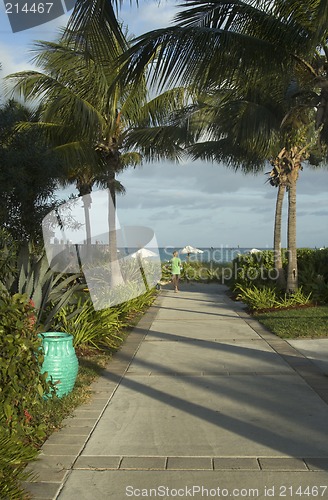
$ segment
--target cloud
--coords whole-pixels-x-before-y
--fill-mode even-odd
[[[168,27],[177,11],[177,4],[171,0],[167,0],[166,2],[157,2],[145,0],[137,6],[134,3],[130,4],[128,2],[124,3],[120,12],[119,13],[119,18],[123,21],[124,25],[128,26],[130,35],[136,37],[146,32],[156,29]]]
[[[194,225],[194,226],[198,224],[204,223],[204,217],[200,216],[196,217],[189,217],[182,220],[181,223],[182,226],[189,225]],[[213,217],[208,215],[205,219],[208,224],[209,219],[210,220],[212,220]]]
[[[272,246],[275,205],[277,190],[265,183],[267,168],[257,175],[245,175],[220,165],[197,161],[193,162],[186,160],[180,164],[167,162],[145,163],[143,167],[129,170],[120,175],[119,179],[127,190],[126,196],[117,196],[118,215],[122,225],[145,225],[155,229],[160,245],[183,246],[188,243],[197,246],[232,246],[261,247]],[[328,212],[327,202],[328,192],[328,168],[315,170],[305,167],[300,174],[297,189],[298,233],[298,246],[328,246],[327,220]],[[13,34],[1,3],[0,30],[0,60],[3,66],[2,75],[32,68],[30,61],[33,40],[56,40],[60,27],[66,25],[68,15],[39,27]],[[176,12],[176,3],[171,0],[159,3],[148,0],[143,0],[137,9],[135,3],[124,2],[120,11],[119,16],[129,28],[130,33],[137,36],[150,30],[168,26]],[[286,242],[287,196],[284,203],[283,222],[283,246]]]
[[[299,194],[307,194],[314,195],[318,196],[320,194],[327,193],[328,189],[328,170],[326,166],[325,168],[315,169],[306,168],[300,173],[299,178],[297,184],[297,190]]]
[[[12,85],[9,81],[5,81],[3,78],[10,74],[36,68],[32,61],[34,55],[33,51],[36,40],[56,40],[59,35],[60,28],[66,25],[69,15],[66,14],[58,18],[43,25],[23,31],[15,33],[12,32],[8,19],[5,13],[3,3],[0,13],[0,48],[1,78],[0,83],[1,95],[7,98],[10,96]]]

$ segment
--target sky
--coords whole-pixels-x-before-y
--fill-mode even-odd
[[[117,214],[121,225],[139,225],[149,227],[154,230],[159,246],[181,247],[187,244],[198,247],[228,247],[271,248],[273,243],[273,231],[276,189],[265,183],[266,179],[264,172],[255,176],[232,171],[223,164],[187,161],[177,164],[161,161],[125,171],[119,178],[126,189],[126,195],[118,197]],[[298,180],[297,217],[297,242],[299,247],[328,247],[328,168],[314,171],[305,167]],[[13,33],[2,2],[0,8],[0,59],[2,66],[2,75],[32,68],[32,50],[34,40],[55,40],[60,28],[66,24],[69,13],[39,27]],[[125,2],[118,16],[128,27],[131,34],[137,35],[150,30],[169,25],[175,12],[174,1],[140,0],[138,9]],[[284,208],[283,235],[282,244],[286,246],[286,235],[287,199]],[[2,84],[1,91],[3,101],[5,89]]]

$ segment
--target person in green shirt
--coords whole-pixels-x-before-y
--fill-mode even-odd
[[[174,286],[174,290],[177,294],[178,290],[179,279],[181,271],[181,261],[179,257],[178,256],[178,251],[174,251],[173,254],[173,258],[171,259],[171,263],[172,281]]]

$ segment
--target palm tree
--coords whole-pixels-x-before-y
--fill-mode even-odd
[[[282,158],[283,152],[285,151],[283,148],[276,158],[270,160],[272,170],[268,174],[268,182],[274,187],[278,188],[276,200],[274,227],[274,259],[275,269],[277,273],[277,283],[283,289],[286,285],[286,281],[283,268],[282,256],[281,252],[282,250],[281,246],[282,216],[283,205],[287,184],[287,177]]]
[[[259,86],[276,95],[277,103],[282,101],[289,82],[302,83],[304,89],[299,95],[304,99],[303,106],[318,107],[316,122],[317,130],[321,125],[321,140],[328,142],[328,128],[327,83],[326,70],[328,66],[326,39],[328,11],[327,4],[324,0],[313,2],[277,1],[239,2],[217,0],[211,3],[200,1],[187,0],[185,9],[176,16],[176,25],[170,28],[150,32],[138,38],[122,59],[121,77],[124,82],[139,81],[145,64],[151,63],[152,71],[149,75],[150,83],[160,88],[178,82],[194,87],[199,92],[208,93],[229,85],[237,91],[251,92]],[[288,139],[274,154],[278,159],[279,151],[284,151],[283,155],[288,169],[289,194],[288,243],[289,247],[288,290],[293,292],[297,286],[296,241],[296,183],[301,164],[308,147],[301,143],[292,143]],[[243,152],[237,139],[232,143],[220,141],[220,151],[211,155],[210,144],[202,145],[209,148],[204,156],[214,158],[217,153],[221,160],[229,162],[237,154],[228,150],[232,146]],[[264,132],[256,129],[256,123],[248,120],[249,127],[257,134]],[[260,142],[253,137],[250,142]],[[253,149],[253,156],[259,154]],[[231,135],[235,128],[232,123]],[[283,81],[287,87],[282,89]],[[239,155],[238,162],[242,161]],[[246,134],[251,135],[247,129]]]
[[[117,126],[118,122],[117,115],[123,116],[127,115],[126,121],[137,113],[132,108],[142,104],[142,94],[139,99],[135,91],[129,95],[128,91],[123,95],[109,90],[113,77],[108,78],[110,62],[102,67],[89,55],[89,61],[85,60],[85,54],[76,53],[74,48],[63,39],[58,43],[39,42],[38,46],[39,52],[36,58],[37,65],[42,68],[43,72],[31,71],[9,76],[16,79],[15,89],[20,91],[26,98],[43,98],[44,107],[41,126],[47,133],[52,143],[57,145],[55,149],[67,166],[65,181],[75,181],[80,196],[83,196],[87,238],[87,243],[91,244],[91,235],[89,214],[91,199],[90,194],[94,184],[102,184],[109,188],[110,194],[114,201],[117,184],[115,176],[123,167],[121,160],[121,130]],[[113,280],[117,284],[121,279],[117,263],[115,240],[115,215],[112,209],[109,214],[110,248],[110,259],[113,264]]]
[[[179,137],[163,147],[164,124],[172,109],[180,101],[183,105],[186,101],[185,91],[181,89],[173,90],[148,102],[145,82],[137,88],[130,86],[122,87],[116,79],[117,69],[114,65],[116,54],[112,55],[108,47],[106,60],[99,61],[96,40],[91,48],[85,42],[86,52],[78,52],[71,34],[70,39],[62,38],[58,43],[42,42],[37,43],[37,54],[35,61],[42,71],[30,71],[18,73],[7,77],[16,81],[15,90],[20,92],[26,98],[42,98],[44,103],[42,122],[38,124],[48,135],[65,164],[69,166],[66,176],[75,180],[80,191],[86,197],[85,210],[88,234],[90,234],[88,222],[89,198],[93,185],[97,184],[108,188],[110,200],[108,217],[110,257],[115,285],[121,281],[117,259],[115,208],[116,189],[121,186],[116,179],[116,174],[129,166],[135,166],[141,162],[141,155],[137,150],[129,151],[129,144],[136,146],[134,131],[138,123],[142,129],[146,124],[153,134],[151,147],[149,151],[142,144],[140,149],[149,156],[156,150],[160,157],[177,157],[181,149]],[[105,50],[102,46],[101,52],[103,56]],[[75,35],[78,40],[84,37]],[[90,243],[90,235],[86,239]]]
[[[271,183],[279,186],[276,206],[274,240],[275,267],[277,271],[277,281],[282,287],[284,279],[281,258],[281,216],[284,193],[287,186],[290,199],[294,197],[294,203],[290,200],[289,235],[288,241],[290,246],[296,245],[295,218],[295,185],[300,164],[289,161],[297,149],[301,152],[301,161],[305,158],[307,152],[312,146],[312,140],[316,135],[311,125],[311,111],[306,107],[300,107],[297,101],[286,98],[280,102],[272,92],[268,93],[265,88],[258,87],[248,91],[239,81],[240,89],[235,85],[215,90],[187,110],[182,118],[192,127],[196,128],[194,135],[199,140],[187,150],[193,159],[201,159],[222,162],[236,170],[241,170],[245,173],[256,173],[261,172],[270,159],[274,167],[271,174]],[[297,269],[293,253],[290,253],[289,264],[293,270]],[[288,284],[290,290],[295,289],[290,277]],[[284,82],[281,82],[284,89]]]

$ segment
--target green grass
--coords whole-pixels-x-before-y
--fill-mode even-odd
[[[319,306],[315,307],[298,308],[283,310],[279,310],[272,312],[254,314],[254,317],[276,335],[282,338],[313,338],[328,337],[328,306]]]

